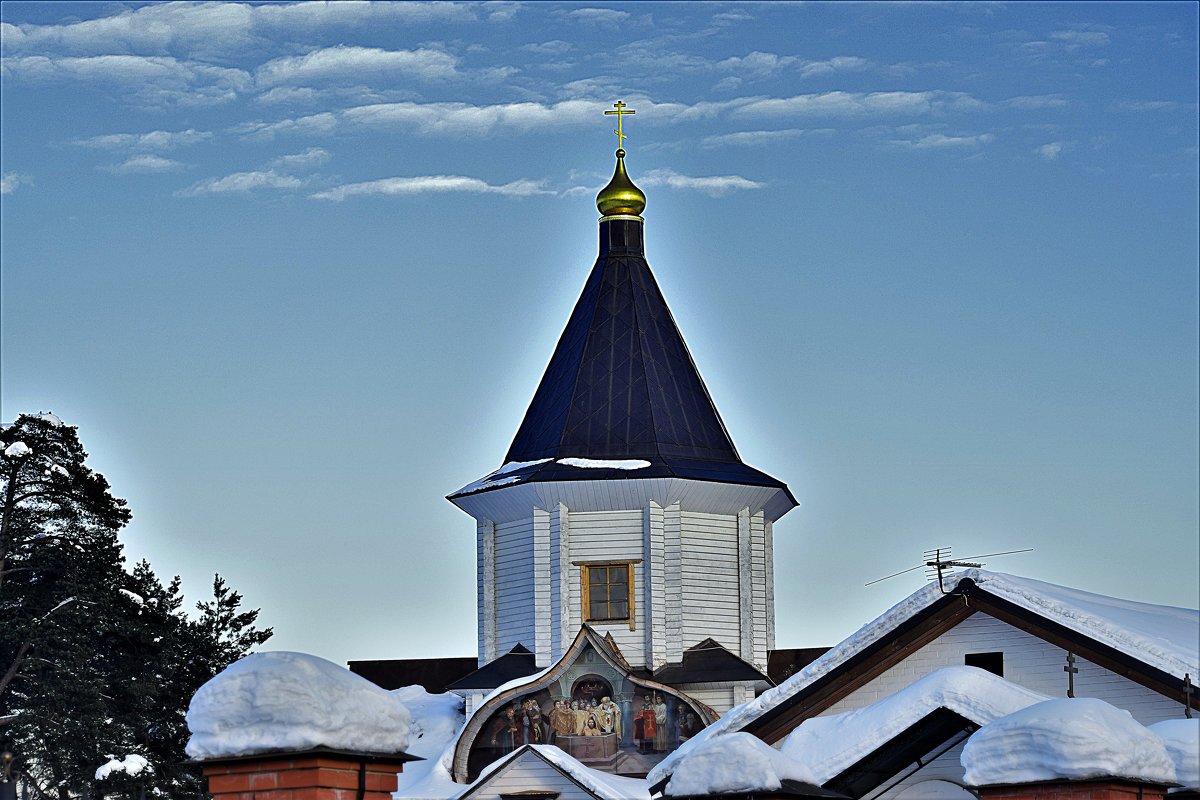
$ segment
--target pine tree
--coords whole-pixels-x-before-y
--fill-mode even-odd
[[[22,415],[14,425],[0,429],[0,494],[4,510],[0,526],[0,671],[0,748],[17,751],[26,772],[44,793],[70,800],[89,788],[93,796],[137,798],[143,790],[154,796],[193,798],[201,788],[195,776],[174,768],[185,759],[187,705],[197,688],[273,633],[255,628],[258,611],[240,611],[241,596],[215,575],[212,600],[197,604],[198,619],[185,615],[179,577],[164,585],[144,560],[127,573],[117,533],[131,517],[124,501],[113,496],[104,477],[88,468],[76,430],[51,415]],[[134,775],[120,768],[97,780],[96,770],[114,758],[126,765],[144,757],[148,767]]]

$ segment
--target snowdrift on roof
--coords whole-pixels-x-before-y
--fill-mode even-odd
[[[1048,698],[983,670],[965,666],[940,668],[890,696],[869,706],[844,713],[807,719],[782,742],[780,750],[811,768],[820,785],[837,776],[939,708],[946,708],[979,725],[983,725]]]
[[[679,759],[664,792],[665,796],[683,797],[723,793],[770,792],[780,789],[783,780],[793,780],[810,784],[820,784],[810,770],[802,764],[750,734],[738,732],[704,742]]]
[[[367,680],[335,664],[312,655],[292,652],[268,652],[249,655],[228,667],[198,690],[191,702],[186,719],[192,735],[185,752],[194,759],[208,759],[280,751],[296,751],[322,747],[351,751],[392,754],[403,752],[409,744],[410,714],[400,699]]]
[[[961,756],[965,783],[975,786],[1115,777],[1167,784],[1175,783],[1176,771],[1162,739],[1134,720],[1129,712],[1094,698],[1060,698],[1039,703],[985,725],[968,739]]]
[[[1185,789],[1200,790],[1200,718],[1166,720],[1149,726],[1149,730],[1162,739],[1169,755],[1174,763],[1176,772],[1176,780]]]

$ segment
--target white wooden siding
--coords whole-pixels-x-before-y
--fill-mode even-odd
[[[689,696],[711,707],[719,714],[723,714],[734,707],[734,690],[732,684],[721,686],[708,684],[706,685],[681,685],[677,688]]]
[[[551,598],[551,624],[557,627],[552,633],[552,660],[557,661],[571,642],[574,633],[570,624],[570,608],[568,583],[571,575],[570,554],[570,516],[566,506],[560,503],[551,511],[550,522],[551,552],[550,557],[551,578],[550,582]]]
[[[737,517],[732,515],[717,515],[681,511],[682,618],[681,645],[685,649],[710,636],[734,652],[738,652],[740,641],[740,627]]]
[[[558,800],[594,800],[595,796],[585,790],[545,760],[528,751],[518,756],[489,777],[472,792],[470,797],[482,800],[499,800],[501,795],[540,790],[558,793]]]
[[[641,601],[645,623],[643,628],[644,658],[648,668],[653,669],[665,664],[665,610],[664,517],[662,508],[652,502],[643,510],[643,548],[642,565],[644,592]]]
[[[773,603],[768,603],[767,559],[765,521],[764,516],[761,512],[750,517],[750,535],[751,551],[750,574],[752,590],[752,617],[755,621],[752,643],[752,657],[746,658],[762,672],[766,672],[768,652],[770,648],[769,639],[773,637],[768,624],[768,608],[773,607]]]
[[[550,596],[551,592],[550,553],[550,514],[543,509],[533,509],[533,528],[532,532],[533,556],[532,574],[533,598],[534,646],[526,645],[535,651],[535,664],[540,667],[548,667],[551,663],[551,641],[552,621]]]
[[[643,559],[643,509],[624,511],[570,513],[570,562],[581,562]],[[634,565],[635,630],[630,630],[628,623],[597,623],[593,625],[600,634],[611,633],[627,660],[635,666],[645,663],[644,637],[645,615],[643,605],[645,563]],[[572,632],[577,631],[582,623],[580,569],[578,565],[572,564],[569,584]]]
[[[773,540],[773,522],[764,515],[765,576],[766,580],[766,603],[767,648],[768,652],[776,648],[775,608],[774,589]]]
[[[739,623],[740,640],[738,653],[742,659],[750,662],[754,661],[754,645],[755,623],[753,615],[754,604],[751,560],[752,562],[750,519],[750,513],[748,507],[737,514],[738,541]]]
[[[503,655],[519,643],[533,651],[535,645],[534,612],[535,592],[533,519],[532,514],[524,519],[495,525],[495,556],[496,640],[498,655]]]
[[[680,529],[680,505],[676,503],[664,508],[664,580],[665,602],[664,610],[665,638],[665,656],[668,662],[678,663],[682,656],[681,632],[682,618],[682,587]]]
[[[939,667],[963,664],[966,653],[1004,652],[1004,679],[1051,697],[1066,697],[1067,676],[1064,672],[1066,651],[986,614],[976,613],[825,711],[821,715],[838,713],[866,706],[891,695]],[[1076,656],[1079,673],[1075,676],[1075,693],[1077,697],[1095,697],[1129,711],[1142,725],[1182,716],[1182,704]]]
[[[489,520],[484,519],[477,522],[477,554],[478,620],[477,630],[479,642],[478,650],[480,667],[497,658],[495,575],[495,533],[494,524]]]

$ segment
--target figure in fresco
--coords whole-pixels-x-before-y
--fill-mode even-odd
[[[506,709],[503,716],[494,723],[491,739],[491,746],[500,748],[503,753],[510,753],[522,744],[521,738],[523,733],[521,723],[517,718],[515,704]]]
[[[635,737],[638,741],[638,751],[644,753],[653,750],[656,732],[656,716],[651,703],[651,699],[648,695],[644,700],[642,711],[635,715]]]
[[[681,714],[678,724],[679,729],[678,733],[680,740],[686,740],[698,733],[701,727],[694,713],[689,712],[685,714]]]
[[[599,707],[600,711],[599,718],[602,730],[606,733],[616,733],[620,736],[621,727],[620,724],[620,710],[616,703],[614,703],[610,697],[604,696]]]
[[[655,752],[666,752],[669,742],[669,731],[667,723],[668,708],[663,698],[660,694],[654,694],[653,708],[655,716],[655,725],[654,748]]]
[[[571,706],[575,723],[574,728],[574,735],[583,735],[583,730],[587,720],[588,712],[586,709],[584,701],[572,700]]]
[[[573,735],[575,730],[575,721],[574,716],[567,704],[566,700],[556,700],[553,709],[549,715],[550,724],[553,729],[555,737]]]
[[[524,702],[524,713],[527,723],[527,729],[526,744],[540,744],[546,742],[546,732],[543,726],[544,721],[540,706],[535,699],[530,699]]]
[[[583,736],[599,736],[603,734],[598,725],[596,717],[594,714],[589,714],[583,732]]]

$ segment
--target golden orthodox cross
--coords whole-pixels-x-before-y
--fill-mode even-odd
[[[628,137],[623,133],[623,128],[622,119],[624,115],[629,115],[637,113],[633,110],[625,110],[627,106],[621,101],[617,101],[614,105],[615,110],[606,110],[604,115],[617,115],[618,128],[612,132],[618,137],[618,145],[619,149],[623,149],[623,140]]]

